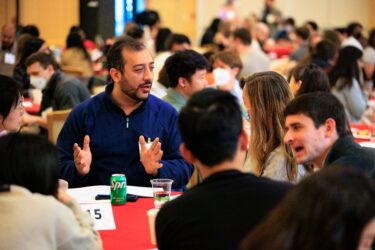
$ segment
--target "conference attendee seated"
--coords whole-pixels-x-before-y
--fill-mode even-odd
[[[11,24],[6,24],[8,25],[3,25],[1,29],[0,60],[0,74],[10,76],[12,76],[13,68],[15,61],[16,47],[16,29],[15,25]]]
[[[355,142],[348,125],[343,106],[335,96],[327,92],[314,92],[298,96],[288,104],[284,111],[286,133],[284,137],[284,142],[290,145],[299,164],[312,163],[316,169],[320,169],[331,164],[341,164],[350,165],[363,170],[370,174],[372,178],[375,178],[375,150],[361,146]]]
[[[307,64],[305,65],[301,65],[294,68],[291,73],[289,77],[289,86],[293,95],[296,96],[307,93],[319,91],[325,91],[330,92],[330,87],[329,80],[325,72],[318,66],[314,64]]]
[[[266,71],[270,70],[270,60],[266,54],[262,51],[258,49],[254,49],[251,45],[252,41],[252,37],[248,29],[242,28],[238,28],[233,32],[232,37],[231,48],[235,50],[239,55],[241,59],[243,65],[242,69],[240,73],[240,77],[247,77],[256,72]]]
[[[168,58],[166,62],[164,67],[169,79],[170,86],[167,91],[167,95],[163,97],[163,100],[169,103],[179,112],[189,98],[196,92],[201,90],[207,86],[206,74],[209,67],[208,61],[200,54],[192,50],[186,50],[177,52]]]
[[[48,46],[46,42],[41,38],[35,37],[29,34],[23,34],[18,37],[17,42],[17,50],[15,63],[12,75],[12,78],[19,84],[23,87],[24,94],[27,95],[29,94],[28,91],[30,87],[30,80],[27,71],[25,63],[27,58],[32,54],[38,52],[42,52],[46,53],[48,50]]]
[[[298,182],[306,173],[306,169],[302,166],[298,166],[295,161],[291,149],[283,143],[284,130],[282,124],[284,119],[283,114],[283,110],[290,101],[292,97],[288,84],[284,77],[277,73],[272,71],[256,73],[242,81],[244,85],[244,91],[243,96],[246,109],[250,118],[250,139],[248,155],[243,168],[257,176],[261,176],[281,181]]]
[[[71,109],[90,97],[90,93],[85,85],[77,79],[72,77],[67,76],[59,70],[56,62],[52,55],[40,52],[31,55],[26,61],[27,72],[30,77],[30,83],[34,88],[43,91],[40,112],[40,116],[25,115],[23,119],[23,124],[35,124],[45,128],[47,128],[47,123],[46,118],[42,114],[45,110],[52,108],[52,110],[60,110]]]
[[[362,74],[362,67],[358,66],[363,63],[361,62],[363,53],[358,48],[351,46],[347,46],[339,50],[339,55],[336,63],[329,75],[332,92],[340,101],[343,105],[347,116],[350,122],[359,122],[366,110],[368,102],[368,93],[364,85]]]
[[[229,50],[225,50],[217,53],[212,56],[213,66],[213,75],[216,87],[219,89],[224,90],[231,92],[235,96],[236,96],[239,103],[243,104],[242,91],[238,78],[243,66],[241,59],[238,54],[234,51]]]
[[[172,33],[166,38],[165,45],[164,45],[166,50],[156,55],[155,60],[155,73],[157,76],[165,63],[167,58],[177,51],[188,50],[186,49],[191,49],[191,44],[190,40],[186,35],[177,33]]]
[[[54,145],[45,139],[31,134],[11,133],[0,138],[0,156],[1,160],[0,169],[0,249],[78,249],[103,249],[100,237],[89,214],[81,209],[79,205],[58,186],[58,152]]]
[[[305,27],[301,27],[297,28],[295,33],[296,35],[296,42],[297,46],[295,50],[291,53],[290,58],[290,59],[298,62],[299,61],[304,57],[308,55],[307,54],[309,50],[309,30]]]
[[[186,160],[198,167],[204,180],[199,184],[177,198],[162,207],[156,218],[156,232],[158,248],[162,250],[167,249],[237,249],[241,239],[276,206],[291,186],[285,182],[277,182],[242,172],[242,167],[247,150],[248,142],[248,136],[243,127],[240,107],[235,97],[227,91],[218,90],[207,88],[197,93],[188,101],[186,106],[181,110],[179,118],[179,127],[183,143],[179,147]]]
[[[70,33],[66,39],[66,48],[61,54],[61,67],[66,70],[76,71],[76,74],[82,77],[89,78],[94,75],[93,65],[90,54],[86,49],[82,37],[77,33]]]
[[[0,75],[0,137],[10,132],[14,132],[18,131],[21,125],[22,121],[22,116],[24,113],[23,99],[22,94],[22,90],[21,86],[16,83],[13,79],[7,76]]]
[[[184,189],[193,171],[193,167],[185,161],[179,152],[180,138],[177,127],[178,113],[172,106],[154,96],[149,94],[152,84],[154,62],[150,53],[142,43],[130,37],[126,37],[117,41],[108,52],[108,65],[112,83],[108,84],[105,91],[82,103],[72,110],[63,127],[58,138],[57,143],[60,153],[60,166],[62,178],[68,181],[70,187],[97,185],[108,185],[112,174],[125,173],[128,185],[143,186],[151,186],[150,180],[156,178],[168,178],[174,180],[172,188],[178,190]]]
[[[335,249],[346,250],[371,250],[375,236],[375,185],[372,179],[361,171],[349,167],[338,166],[322,170],[303,180],[298,186],[291,190],[278,207],[268,216],[266,220],[254,229],[244,241],[241,250],[291,250],[295,249],[314,250],[330,250]]]

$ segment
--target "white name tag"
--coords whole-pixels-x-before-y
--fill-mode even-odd
[[[90,203],[80,204],[80,205],[82,209],[90,214],[92,218],[95,222],[95,229],[98,230],[115,230],[116,228],[114,220],[113,212],[112,211],[112,207],[109,201],[108,202]]]
[[[6,52],[4,58],[4,62],[7,64],[11,64],[12,66],[15,62],[15,55]]]

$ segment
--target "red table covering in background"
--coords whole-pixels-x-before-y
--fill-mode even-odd
[[[284,44],[286,45],[279,45],[269,46],[265,48],[265,49],[268,55],[269,54],[274,53],[276,56],[276,58],[281,58],[289,56],[293,49],[293,46],[289,44]]]
[[[29,98],[24,98],[24,105],[26,112],[32,115],[35,115],[39,113],[40,109],[40,105],[35,104],[31,102]]]
[[[353,133],[353,130],[369,130],[367,131],[371,132],[371,129],[370,125],[366,124],[350,124],[352,131]],[[357,143],[364,142],[368,142],[372,139],[371,138],[370,136],[357,136],[354,132],[353,134],[354,138]]]
[[[101,237],[103,242],[103,246],[105,250],[118,249],[144,250],[157,248],[157,246],[152,244],[151,243],[148,221],[147,212],[150,209],[154,208],[153,198],[140,198],[135,202],[128,202],[124,205],[112,206],[112,208],[116,226],[116,230],[109,230],[99,231]]]

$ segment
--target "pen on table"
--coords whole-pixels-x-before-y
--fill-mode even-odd
[[[95,196],[95,200],[106,200],[110,199],[110,195],[108,194],[98,194]]]

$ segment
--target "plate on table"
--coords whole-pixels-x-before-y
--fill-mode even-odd
[[[370,139],[371,137],[371,133],[369,129],[363,129],[351,128],[352,133],[355,138],[362,139]]]

